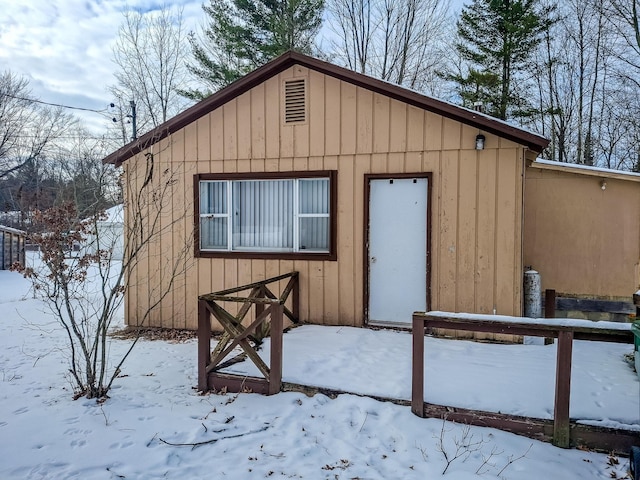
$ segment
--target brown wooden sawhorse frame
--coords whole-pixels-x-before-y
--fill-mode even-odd
[[[627,454],[631,446],[638,443],[640,436],[638,432],[579,424],[570,422],[569,409],[572,349],[573,340],[582,340],[624,343],[633,343],[633,335],[630,330],[598,327],[596,322],[580,320],[570,321],[559,319],[528,321],[524,317],[515,322],[484,315],[459,315],[443,312],[413,313],[412,395],[411,407],[413,413],[421,417],[440,417],[459,422],[496,428],[546,441],[551,441],[554,445],[565,448],[578,445],[599,450]],[[424,401],[424,336],[434,328],[529,336],[558,338],[554,411],[553,421],[429,404]]]
[[[217,292],[201,295],[198,302],[198,390],[205,392],[211,390],[235,392],[248,391],[270,395],[281,391],[282,383],[283,315],[287,316],[293,323],[298,323],[298,306],[299,302],[298,271],[286,274],[250,284]],[[240,346],[248,358],[257,366],[264,378],[259,378],[222,373],[218,371],[228,365],[224,360],[236,346]],[[269,319],[270,350],[270,363],[268,367],[257,352],[263,336],[257,332]],[[212,353],[211,350],[211,316],[215,317],[225,330]],[[242,303],[237,315],[233,315],[224,309],[218,302],[233,302]],[[290,279],[278,298],[267,285],[287,279]],[[241,323],[253,305],[255,309],[255,320],[246,328]],[[249,295],[245,297],[233,295],[250,289]],[[285,305],[290,293],[292,298],[290,311]]]

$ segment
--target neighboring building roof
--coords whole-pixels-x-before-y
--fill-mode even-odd
[[[95,223],[102,225],[111,224],[124,224],[124,209],[123,204],[118,204],[104,211],[105,217],[103,220],[99,220]],[[88,221],[92,223],[94,218],[93,216],[83,219],[83,221]]]
[[[557,162],[547,160],[537,159],[529,165],[531,167],[543,170],[562,171],[562,172],[587,175],[606,178],[613,178],[630,181],[640,182],[640,173],[583,165]]]
[[[295,52],[291,51],[280,56],[186,110],[132,142],[109,155],[102,161],[118,166],[128,159],[173,133],[181,129],[245,92],[283,71],[295,65],[299,65],[349,83],[480,129],[523,145],[537,152],[541,152],[550,142],[543,137],[493,117],[412,91],[403,87],[383,81]]]
[[[99,223],[110,223],[123,224],[124,222],[123,204],[118,204],[106,210],[107,217],[104,221]]]
[[[1,225],[0,226],[0,231],[4,232],[17,234],[20,235],[26,235],[26,232],[21,230],[5,226]]]

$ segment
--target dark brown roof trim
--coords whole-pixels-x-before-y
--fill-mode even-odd
[[[296,52],[291,51],[282,55],[181,113],[136,140],[114,152],[103,159],[103,163],[111,163],[118,166],[128,159],[191,123],[261,83],[294,65],[299,65],[355,85],[474,127],[524,145],[537,152],[541,152],[550,143],[547,139],[531,132],[518,128],[498,119],[427,96],[390,83],[379,80]]]

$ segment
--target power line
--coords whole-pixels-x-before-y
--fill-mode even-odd
[[[104,114],[108,109],[98,110],[80,107],[71,106],[62,104],[52,103],[30,98],[17,96],[7,93],[2,93],[1,95],[10,97],[16,99],[36,103],[63,108],[76,110],[87,111],[102,114]]]
[[[84,139],[99,140],[122,140],[122,138],[118,136],[108,136],[104,135],[100,136],[96,135],[82,135],[78,136],[68,135],[63,135],[57,136],[56,134],[55,139],[63,139],[80,140]],[[12,136],[12,138],[29,139],[38,139],[42,137],[35,135],[31,135],[19,134]]]

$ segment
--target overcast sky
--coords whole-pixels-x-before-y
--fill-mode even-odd
[[[108,86],[115,83],[111,48],[123,19],[122,12],[126,9],[145,11],[159,8],[163,0],[0,0],[0,70],[10,70],[29,79],[32,95],[43,101],[104,111],[113,100],[107,90]],[[202,16],[201,0],[167,0],[167,5],[183,5],[185,22],[189,30],[194,29]],[[97,114],[76,112],[85,120],[91,123],[94,130],[107,123],[109,119]]]
[[[105,110],[112,100],[106,88],[115,82],[111,48],[123,19],[122,12],[126,9],[145,11],[159,8],[163,4],[184,6],[183,14],[187,30],[197,29],[203,15],[201,7],[203,0],[108,0],[0,0],[0,71],[8,70],[29,78],[32,95],[43,101],[98,110]],[[95,130],[100,131],[109,119],[93,113],[76,113]],[[462,0],[453,0],[452,5],[462,4]]]

